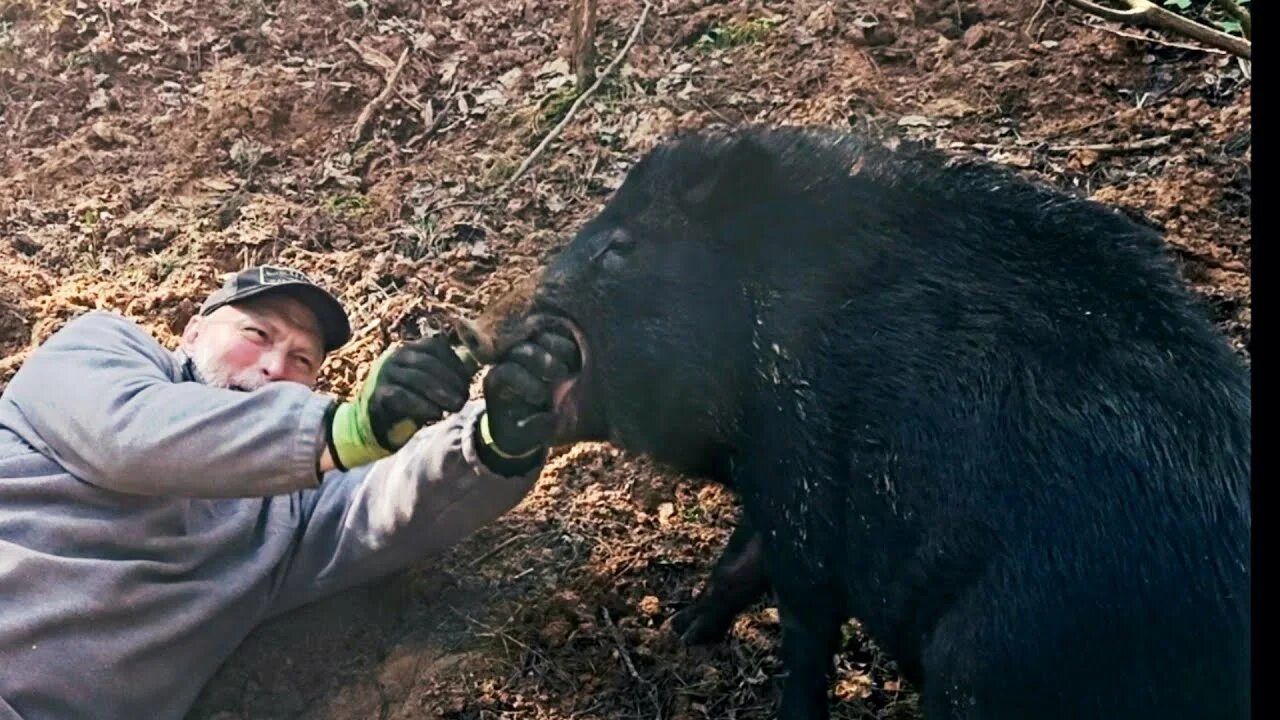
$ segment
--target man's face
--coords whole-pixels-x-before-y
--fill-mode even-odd
[[[269,294],[222,306],[208,315],[193,317],[185,329],[181,346],[209,385],[251,392],[273,381],[288,380],[314,387],[324,355],[321,331],[316,317],[304,304],[287,295]]]

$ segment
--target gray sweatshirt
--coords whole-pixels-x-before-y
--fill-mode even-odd
[[[344,588],[390,573],[459,540],[513,507],[530,491],[538,472],[510,478],[490,472],[477,457],[471,440],[482,400],[421,431],[394,456],[348,471],[317,475],[317,459],[324,442],[322,416],[332,399],[293,382],[277,382],[250,393],[213,388],[195,381],[180,353],[170,352],[135,324],[117,315],[95,311],[74,320],[34,351],[0,398],[0,720],[181,719],[203,685],[253,627],[266,618]]]

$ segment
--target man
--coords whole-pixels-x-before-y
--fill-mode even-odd
[[[375,362],[355,399],[342,403],[312,390],[325,355],[348,341],[351,327],[339,301],[301,274],[285,268],[257,267],[240,272],[209,298],[183,332],[180,349],[171,353],[133,323],[117,315],[95,311],[74,320],[34,351],[0,398],[0,720],[181,718],[215,670],[259,621],[344,588],[381,576],[455,542],[520,502],[536,480],[552,428],[549,387],[579,362],[572,340],[546,334],[516,349],[486,376],[483,400],[467,401],[473,368],[464,365],[441,336],[395,346]]]

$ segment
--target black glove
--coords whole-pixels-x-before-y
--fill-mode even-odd
[[[482,459],[491,469],[506,474],[521,474],[542,462],[545,449],[552,437],[556,422],[552,406],[552,393],[555,386],[580,369],[580,359],[576,342],[560,333],[545,331],[511,349],[500,362],[490,369],[484,380],[485,413],[481,419],[478,447]]]
[[[399,449],[421,426],[439,420],[446,411],[457,412],[468,399],[469,382],[475,371],[462,363],[445,336],[431,336],[393,347],[382,354],[372,366],[356,398],[337,406],[330,425],[331,453],[339,467],[346,469],[375,460]]]

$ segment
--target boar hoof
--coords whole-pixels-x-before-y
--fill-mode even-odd
[[[671,629],[685,645],[703,645],[718,642],[724,639],[728,632],[732,623],[732,617],[726,620],[721,614],[697,602],[675,614],[671,620]]]

